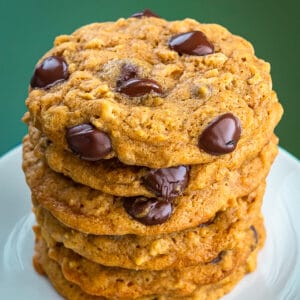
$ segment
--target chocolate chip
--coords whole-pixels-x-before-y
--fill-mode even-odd
[[[174,50],[180,54],[185,54],[203,56],[214,53],[214,48],[213,44],[209,41],[204,33],[200,31],[192,31],[180,34],[179,34],[172,37],[169,42],[169,47],[173,50]]]
[[[39,64],[36,67],[30,83],[32,88],[43,88],[47,89],[60,82],[68,79],[69,75],[68,66],[64,58],[56,56],[52,56],[45,59]]]
[[[241,127],[240,120],[231,113],[227,113],[218,117],[211,122],[204,130],[200,137],[199,136],[198,146],[206,152],[215,155],[220,155],[224,154],[229,153],[235,150],[238,141],[239,141],[241,133]]]
[[[149,17],[153,17],[160,18],[157,14],[153,13],[150,9],[145,9],[144,11],[135,13],[132,15],[130,16],[136,18]]]
[[[144,78],[132,78],[122,83],[117,87],[117,91],[121,93],[125,94],[131,97],[137,97],[142,96],[151,92],[152,91],[157,93],[160,94],[162,93],[162,89],[160,85],[155,81],[150,79]]]
[[[161,224],[168,220],[171,215],[173,207],[172,208],[172,203],[165,201],[160,201],[156,198],[136,197],[129,198],[124,198],[123,205],[127,213],[135,219],[140,222],[146,225],[152,225]]]
[[[205,222],[198,225],[199,229],[200,228],[206,227],[214,223],[215,222],[215,218],[217,217],[214,217]]]
[[[209,262],[211,264],[215,264],[219,263],[222,259],[226,252],[225,251],[221,251],[218,255],[218,256],[214,258],[214,259]]]
[[[257,231],[254,225],[251,225],[250,228],[250,230],[252,230],[255,242],[255,244],[252,248],[253,251],[256,247],[258,243],[259,239]]]
[[[188,183],[189,177],[189,167],[185,166],[176,166],[178,167],[163,168],[150,170],[142,179],[144,186],[159,197],[163,197],[164,200],[169,200],[181,194],[186,187]]]
[[[127,63],[121,67],[120,75],[116,83],[117,87],[119,87],[121,86],[123,82],[130,80],[128,79],[136,78],[138,74],[138,68],[134,65]]]
[[[110,151],[111,153],[112,147],[111,142],[107,134],[95,128],[89,124],[81,124],[67,129],[66,137],[68,144],[70,148],[74,153],[79,155],[82,159],[91,161],[95,161],[104,158]]]

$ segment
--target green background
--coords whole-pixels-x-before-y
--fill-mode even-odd
[[[299,10],[297,0],[254,0],[250,1],[238,0],[200,0],[168,1],[164,0],[156,1],[126,1],[116,0],[112,1],[90,0],[47,0],[0,0],[0,23],[1,41],[0,54],[1,60],[0,71],[0,127],[1,131],[0,146],[0,155],[4,153],[21,142],[22,137],[26,132],[26,127],[20,120],[26,109],[24,103],[26,97],[28,85],[35,63],[51,46],[56,35],[70,33],[82,25],[93,22],[115,20],[121,17],[126,17],[145,8],[150,8],[159,15],[169,20],[189,17],[194,18],[202,22],[222,24],[232,32],[240,35],[251,41],[254,45],[258,56],[270,62],[272,66],[273,85],[285,109],[285,114],[276,131],[280,138],[280,144],[290,152],[300,158],[300,128],[299,124],[300,100],[299,92],[300,84],[299,78],[300,66],[300,36],[299,32],[300,24]]]

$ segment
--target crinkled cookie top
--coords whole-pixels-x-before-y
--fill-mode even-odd
[[[116,157],[125,164],[159,168],[187,164],[207,163],[220,159],[229,161],[245,145],[255,143],[255,136],[261,132],[265,122],[272,118],[275,127],[281,116],[282,109],[272,88],[269,64],[255,57],[251,44],[240,37],[233,35],[221,26],[213,24],[201,24],[191,19],[171,22],[155,17],[120,19],[116,22],[96,23],[81,28],[70,35],[59,36],[55,40],[54,47],[41,59],[35,70],[26,103],[30,113],[31,123],[38,128],[58,147],[69,150],[78,155],[84,160],[96,160]]]

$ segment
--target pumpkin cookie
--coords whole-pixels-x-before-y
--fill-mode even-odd
[[[265,235],[265,230],[260,220],[249,230],[249,239],[253,242],[252,252],[244,262],[240,261],[240,265],[235,268],[227,277],[218,282],[206,284],[199,286],[194,285],[193,292],[180,297],[176,291],[176,287],[180,289],[179,284],[182,278],[172,278],[166,277],[163,281],[176,281],[176,284],[163,290],[163,294],[154,294],[146,296],[138,297],[132,295],[141,292],[141,288],[133,289],[135,285],[134,281],[129,284],[130,288],[125,286],[126,282],[121,280],[111,283],[114,285],[107,288],[109,289],[103,293],[109,294],[112,290],[113,296],[108,299],[120,299],[157,300],[155,299],[164,300],[168,299],[209,300],[218,299],[226,293],[228,293],[243,276],[245,274],[254,270],[256,266],[256,259],[257,253],[264,243]],[[57,250],[49,250],[43,240],[40,236],[38,227],[36,229],[37,234],[36,245],[36,253],[34,259],[34,263],[39,269],[44,271],[54,286],[66,299],[79,300],[103,300],[108,298],[95,295],[95,293],[91,294],[82,288],[86,285],[90,286],[97,285],[97,277],[93,276],[93,280],[89,282],[83,278],[88,277],[93,273],[81,273],[86,266],[83,267],[77,264],[83,259],[76,259],[73,265],[66,256],[59,258],[64,250],[59,246]],[[97,272],[103,268],[99,265],[86,261],[87,265],[93,264],[91,268]],[[130,297],[116,297],[120,291],[124,291]],[[98,284],[104,286],[110,282],[110,278],[105,282],[104,277]],[[152,289],[151,280],[155,275],[151,273],[147,286]],[[246,246],[247,242],[245,240],[244,251],[248,251]],[[150,289],[149,291],[142,291],[142,293],[151,293]],[[166,295],[169,288],[173,291]],[[119,273],[119,280],[122,276]],[[113,268],[109,268],[113,273]],[[80,273],[80,278],[76,276]],[[137,282],[141,284],[141,279]],[[71,268],[74,272],[70,272]],[[254,232],[253,228],[256,228]],[[183,285],[181,288],[184,289]]]
[[[264,155],[246,163],[241,168],[230,174],[227,179],[216,183],[206,188],[176,197],[173,201],[161,201],[156,198],[135,197],[125,198],[115,197],[76,183],[69,179],[51,170],[40,155],[39,150],[37,154],[27,136],[24,141],[24,153],[23,168],[25,172],[27,181],[31,189],[33,202],[40,204],[51,212],[55,217],[68,226],[83,232],[100,235],[121,235],[126,234],[153,235],[172,232],[195,227],[212,219],[218,211],[223,210],[231,206],[231,200],[247,195],[257,188],[265,179],[277,151],[269,156],[268,152]]]
[[[140,270],[144,269],[151,270],[159,270],[172,268],[177,269],[202,263],[207,263],[216,259],[216,257],[221,257],[226,251],[234,248],[239,242],[245,238],[246,231],[260,214],[261,205],[264,192],[264,185],[261,185],[259,188],[247,196],[237,199],[236,203],[232,202],[232,207],[218,213],[213,220],[198,227],[183,231],[166,234],[147,236],[126,235],[120,236],[114,235],[110,236],[88,235],[67,227],[52,216],[50,212],[39,206],[34,209],[41,232],[49,247],[54,244],[61,243],[66,247],[86,258],[97,263],[108,266],[115,266],[124,268]]]
[[[163,168],[181,165],[202,164],[218,161],[225,165],[237,156],[246,160],[249,152],[245,149],[250,145],[257,149],[263,147],[258,137],[266,131],[266,127],[274,128],[282,115],[282,109],[272,88],[269,64],[255,56],[252,45],[241,37],[232,34],[222,26],[214,24],[203,24],[191,19],[169,22],[161,18],[145,17],[139,18],[120,19],[116,22],[96,23],[82,27],[70,35],[59,36],[55,39],[54,46],[37,64],[30,85],[29,94],[26,102],[33,125],[42,131],[57,147],[73,152],[83,160],[94,161],[116,157],[124,164],[146,166],[152,168]]]
[[[131,166],[124,165],[118,159],[103,160],[95,162],[85,161],[80,159],[68,151],[59,148],[48,140],[41,132],[30,125],[29,131],[32,144],[37,147],[43,152],[48,165],[52,169],[57,172],[69,177],[74,181],[112,195],[128,197],[134,196],[159,197],[166,199],[173,198],[185,192],[186,193],[204,188],[222,180],[241,167],[244,161],[241,161],[241,157],[237,158],[226,165],[222,164],[218,161],[206,164],[186,166],[182,165],[175,167],[156,169],[150,169],[145,167]],[[272,155],[277,152],[276,145],[278,141],[277,137],[274,135],[267,139],[266,136],[257,138],[264,142],[264,147],[257,149],[252,145],[244,148],[248,153],[247,161],[252,160],[259,155]]]

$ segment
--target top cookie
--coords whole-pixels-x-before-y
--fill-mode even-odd
[[[92,24],[81,28],[69,36],[60,36],[56,38],[54,47],[39,62],[32,77],[27,104],[33,125],[38,128],[58,147],[74,152],[85,160],[98,160],[116,157],[125,164],[146,166],[152,168],[159,168],[185,164],[197,164],[211,162],[220,158],[229,161],[242,147],[250,141],[255,143],[255,136],[260,133],[266,120],[273,118],[278,122],[282,113],[282,109],[272,88],[269,64],[255,57],[252,45],[240,37],[233,35],[221,26],[213,24],[202,24],[190,19],[172,22],[153,17],[123,19],[113,22]]]

